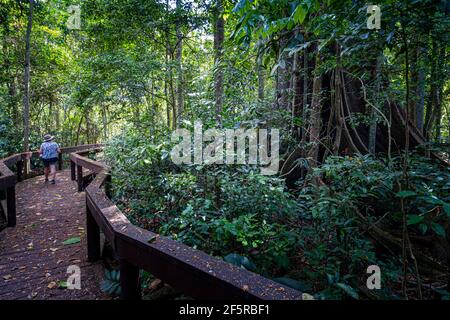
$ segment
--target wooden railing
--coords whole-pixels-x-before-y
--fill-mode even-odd
[[[140,299],[141,295],[139,274],[140,269],[144,269],[171,286],[195,298],[216,299],[301,299],[301,293],[256,274],[232,265],[222,260],[178,242],[133,225],[110,199],[111,176],[109,168],[105,165],[86,157],[89,153],[101,151],[102,146],[97,144],[62,148],[58,163],[58,169],[63,169],[63,154],[70,154],[71,179],[77,181],[79,191],[86,190],[86,227],[88,251],[88,260],[93,261],[100,259],[100,231],[104,234],[106,239],[119,257],[121,275],[122,299]],[[15,185],[25,177],[23,170],[25,161],[38,155],[37,151],[12,155],[0,161],[0,203],[6,215],[8,227],[16,226],[16,196]],[[83,170],[90,170],[84,175]]]
[[[102,232],[120,260],[120,279],[122,291],[122,298],[136,300],[141,298],[140,269],[144,269],[171,286],[194,298],[213,299],[247,299],[258,300],[301,299],[301,293],[297,291],[256,274],[228,263],[222,260],[168,238],[133,225],[110,199],[111,176],[109,168],[105,165],[88,158],[83,155],[90,151],[99,151],[98,148],[70,154],[72,179],[77,180],[79,190],[85,190],[86,199],[88,260],[93,261],[100,259],[101,246],[100,241],[100,232]],[[89,170],[89,174],[95,176],[94,180],[86,186],[82,168]]]
[[[27,152],[13,155],[9,157],[0,160],[0,204],[1,206],[0,211],[4,212],[7,220],[7,227],[14,227],[16,224],[16,206],[15,185],[25,177],[23,170],[25,161],[39,156],[39,152],[36,151],[32,152]],[[76,151],[80,152],[84,150],[101,147],[101,144],[92,144],[90,145],[85,145],[74,147],[61,148],[61,152],[58,159],[58,169],[62,171],[63,165],[63,154],[69,154]],[[14,166],[15,168],[15,172],[11,171]]]

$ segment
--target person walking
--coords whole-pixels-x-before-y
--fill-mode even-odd
[[[49,182],[49,174],[51,178],[50,184],[56,184],[56,164],[58,161],[58,156],[61,151],[59,146],[54,140],[55,138],[49,134],[44,135],[44,141],[41,145],[39,152],[41,158],[44,164],[45,183]]]

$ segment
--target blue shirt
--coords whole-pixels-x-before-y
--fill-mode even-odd
[[[59,146],[56,142],[50,141],[51,142],[46,142],[42,143],[41,147],[42,155],[42,159],[48,159],[57,158],[58,156],[58,150]]]

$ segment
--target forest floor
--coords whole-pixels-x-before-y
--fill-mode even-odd
[[[0,299],[59,299],[63,300],[74,299],[105,299],[109,298],[100,290],[100,283],[102,279],[103,267],[101,263],[91,263],[87,261],[87,251],[85,231],[85,207],[84,192],[78,194],[75,182],[70,181],[70,171],[66,170],[57,174],[57,185],[44,184],[44,176],[39,176],[20,183],[16,185],[17,199],[17,226],[13,228],[7,228],[0,233]],[[67,270],[72,264],[80,267],[81,289],[68,289],[66,281],[70,275]]]

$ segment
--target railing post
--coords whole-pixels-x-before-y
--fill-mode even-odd
[[[6,198],[6,191],[4,190],[0,190],[0,200],[5,200]]]
[[[104,185],[105,189],[105,193],[108,198],[111,198],[112,194],[111,195],[112,182],[112,178],[111,173],[108,173],[108,174],[105,179]]]
[[[76,180],[76,167],[75,163],[71,160],[70,162],[71,170],[71,180],[74,181]]]
[[[77,178],[78,188],[78,192],[84,191],[83,190],[83,179],[82,166],[78,165],[77,166]]]
[[[23,168],[23,160],[21,160],[16,163],[17,179],[17,181],[20,182],[23,180],[22,174]]]
[[[16,203],[15,190],[15,186],[12,187],[8,188],[7,188],[6,192],[7,210],[7,217],[8,227],[12,227],[16,226]]]
[[[88,251],[88,260],[92,262],[97,261],[100,257],[101,252],[100,237],[100,231],[99,227],[97,223],[93,217],[91,212],[88,206],[86,204],[86,231]]]
[[[120,259],[120,273],[121,295],[121,299],[128,300],[141,300],[141,289],[139,273],[139,268],[130,263],[124,259]]]
[[[58,169],[60,172],[63,168],[63,155],[64,154],[60,153],[58,155]]]

